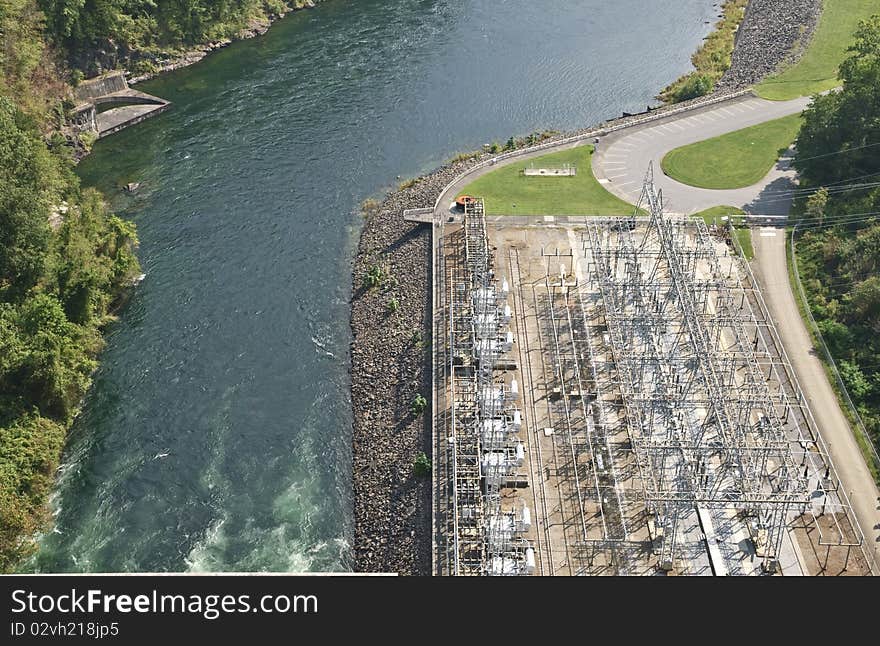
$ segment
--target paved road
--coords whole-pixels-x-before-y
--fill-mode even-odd
[[[777,326],[787,353],[829,450],[834,464],[849,495],[856,516],[866,536],[869,551],[873,551],[880,564],[880,494],[869,472],[847,421],[843,414],[799,312],[788,276],[786,256],[786,237],[783,230],[768,227],[753,230],[753,244],[756,254],[754,269],[772,317]]]
[[[793,185],[794,172],[790,169],[788,160],[783,160],[760,182],[747,188],[731,190],[714,190],[691,187],[665,176],[660,168],[660,162],[665,154],[673,149],[747,127],[800,112],[809,104],[809,97],[782,102],[767,101],[748,94],[731,100],[618,132],[601,139],[592,164],[595,177],[610,191],[625,200],[633,203],[638,200],[645,174],[650,162],[654,162],[656,187],[663,190],[665,207],[669,212],[692,213],[715,205],[728,205],[744,208],[747,212],[766,214],[787,214],[789,205],[787,200],[772,196],[771,192],[789,188]]]

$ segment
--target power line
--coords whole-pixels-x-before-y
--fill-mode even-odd
[[[855,151],[876,146],[880,146],[880,141],[875,143],[872,143],[840,150],[828,153],[803,158],[795,157],[795,160],[799,162],[822,158]]]
[[[760,194],[763,196],[787,196],[810,195],[824,188],[830,193],[840,192],[854,188],[874,187],[880,185],[880,182],[851,183],[842,185],[839,183],[830,184],[817,188],[813,187],[773,191],[765,191]],[[875,173],[874,175],[880,175],[880,173]]]
[[[880,211],[869,212],[856,214],[836,215],[803,218],[794,222],[798,228],[810,228],[818,226],[835,226],[841,224],[846,224],[860,222],[867,222],[876,218],[880,213]]]

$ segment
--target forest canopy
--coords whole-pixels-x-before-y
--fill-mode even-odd
[[[804,124],[797,140],[796,166],[803,186],[816,189],[816,193],[801,206],[800,238],[797,247],[799,265],[809,302],[820,329],[840,369],[842,378],[875,444],[880,440],[880,20],[880,19],[880,14],[860,23],[855,40],[838,72],[844,84],[841,91],[815,97],[805,116]]]
[[[39,4],[46,17],[46,33],[49,39],[64,51],[75,66],[90,68],[94,60],[103,54],[111,65],[137,62],[139,54],[178,48],[233,36],[254,20],[263,20],[268,14],[277,14],[289,10],[289,6],[302,6],[304,2],[285,2],[281,0],[39,0]]]
[[[44,528],[47,520],[46,500],[59,462],[66,433],[90,381],[102,343],[101,330],[140,271],[134,251],[137,243],[135,227],[108,212],[101,195],[92,189],[81,189],[65,146],[49,146],[47,136],[63,119],[65,89],[41,35],[42,17],[31,0],[0,0],[0,24],[4,37],[4,48],[0,52],[0,572],[12,571],[34,549],[33,536]]]

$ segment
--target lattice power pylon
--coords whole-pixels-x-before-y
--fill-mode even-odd
[[[765,570],[775,571],[788,519],[796,511],[803,512],[810,500],[806,474],[794,454],[802,438],[790,413],[792,404],[782,387],[774,387],[774,356],[768,351],[746,293],[730,267],[725,268],[703,221],[664,215],[662,194],[655,192],[650,169],[638,205],[649,212],[649,218],[620,218],[612,227],[606,222],[589,223],[583,239],[585,256],[591,260],[591,277],[601,294],[607,331],[618,373],[633,451],[638,462],[647,510],[652,514],[661,567],[669,570],[679,555],[680,523],[685,516],[696,517],[710,541],[712,517],[724,513],[746,522]]]

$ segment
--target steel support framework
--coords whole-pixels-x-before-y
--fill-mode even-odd
[[[515,480],[517,467],[522,464],[524,449],[517,436],[520,417],[511,400],[510,391],[501,378],[498,365],[510,350],[510,337],[503,307],[506,294],[495,278],[488,243],[482,199],[476,199],[466,206],[464,218],[465,264],[454,273],[450,290],[450,368],[452,418],[454,547],[452,573],[457,575],[528,574],[534,562],[533,549],[523,535],[523,510],[503,509],[501,491],[511,480]]]
[[[804,438],[791,412],[792,404],[782,387],[773,387],[775,357],[762,344],[759,324],[747,303],[747,296],[738,280],[731,280],[731,270],[725,271],[703,221],[665,216],[650,169],[638,205],[649,211],[649,219],[622,218],[615,224],[591,222],[583,238],[584,252],[592,264],[590,275],[601,295],[614,361],[617,367],[632,446],[640,469],[646,505],[661,536],[660,567],[670,570],[677,556],[678,520],[694,511],[699,514],[711,509],[730,510],[746,520],[766,571],[774,571],[789,516],[807,509],[810,493],[805,472],[799,467],[795,452]]]

